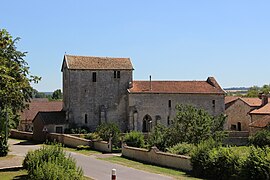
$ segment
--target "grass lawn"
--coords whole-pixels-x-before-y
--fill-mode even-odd
[[[153,173],[172,177],[176,179],[198,179],[193,177],[192,177],[188,174],[185,172],[168,168],[161,167],[153,165],[146,164],[139,162],[127,159],[123,157],[119,157],[115,156],[114,157],[102,158],[99,159],[107,161],[114,163],[121,164],[121,165],[137,169]]]
[[[27,171],[25,170],[15,169],[11,169],[9,170],[1,170],[0,173],[1,180],[14,180],[12,179],[21,180],[27,180]],[[92,179],[88,177],[84,177],[84,180],[92,180]]]

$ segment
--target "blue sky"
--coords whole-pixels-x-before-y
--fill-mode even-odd
[[[32,0],[20,1],[10,0],[1,2],[0,21],[0,28],[5,28],[15,37],[22,37],[17,45],[19,50],[28,52],[26,59],[29,64],[31,73],[42,77],[42,81],[33,87],[40,91],[52,91],[62,87],[61,65],[64,54],[98,56],[121,57],[130,57],[135,68],[134,75],[134,80],[146,80],[151,74],[153,80],[205,80],[209,76],[214,76],[223,88],[269,84],[270,50],[270,1],[227,0],[221,1],[211,0],[169,0],[165,1],[151,0],[122,1],[58,0],[50,0],[42,1]]]

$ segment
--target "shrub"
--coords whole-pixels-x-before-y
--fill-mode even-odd
[[[168,128],[161,124],[157,124],[153,129],[150,134],[148,138],[148,147],[156,146],[159,150],[164,151],[166,150],[166,148],[171,146],[170,143],[170,139],[171,137],[169,133],[170,133]]]
[[[28,152],[23,162],[23,166],[28,172],[29,179],[49,179],[47,180],[60,179],[57,177],[66,177],[63,179],[82,179],[83,175],[83,173],[81,169],[76,167],[76,163],[75,162],[70,156],[66,157],[62,147],[59,145],[54,145],[50,146],[44,146],[41,148],[37,150]],[[61,170],[58,169],[63,169]]]
[[[212,167],[211,166],[210,154],[209,152],[214,148],[219,146],[213,139],[209,139],[205,141],[203,141],[197,145],[197,146],[191,153],[191,161],[193,169],[193,173],[195,176],[202,177],[206,176],[207,174],[206,170],[207,170]]]
[[[270,179],[270,149],[269,147],[263,148],[256,148],[252,146],[250,148],[250,153],[249,155],[245,161],[242,168],[242,177],[245,179]]]
[[[120,141],[120,130],[117,124],[113,123],[103,123],[97,127],[96,132],[102,139],[102,140],[107,141],[109,141],[110,138],[112,138],[112,144],[116,146],[121,146]]]
[[[263,130],[259,131],[254,135],[249,138],[249,143],[255,146],[263,147],[264,146],[268,146],[266,145],[270,146],[270,130]]]
[[[142,133],[137,131],[131,131],[131,132],[126,134],[124,138],[124,142],[129,146],[141,148],[142,147],[144,147],[144,137]]]
[[[5,138],[4,138],[0,136],[0,157],[6,156],[8,153],[8,144]]]
[[[98,133],[94,132],[95,133],[89,133],[84,135],[85,140],[86,139],[93,140],[98,140],[96,141],[101,140],[101,138]]]
[[[184,143],[179,143],[167,149],[168,152],[171,153],[181,155],[188,155],[194,150],[196,146],[192,144]]]

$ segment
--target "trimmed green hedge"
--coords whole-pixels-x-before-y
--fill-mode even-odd
[[[270,147],[261,148],[257,148],[253,146],[247,147],[223,147],[220,145],[216,145],[211,141],[207,141],[199,144],[191,154],[191,161],[193,168],[193,175],[200,177],[214,179],[270,179]]]

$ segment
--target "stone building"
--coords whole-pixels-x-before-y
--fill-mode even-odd
[[[123,131],[129,130],[148,131],[159,122],[168,126],[175,115],[175,104],[191,104],[199,108],[203,108],[213,115],[218,115],[225,112],[224,99],[225,93],[214,78],[210,77],[205,81],[133,81],[133,67],[130,58],[120,58],[98,57],[65,55],[63,61],[62,67],[63,79],[63,109],[66,113],[66,118],[70,124],[75,124],[79,126],[86,126],[93,130],[102,122],[114,122],[118,124]]]
[[[226,130],[239,131],[249,131],[249,125],[252,121],[251,122],[251,117],[249,113],[253,110],[258,108],[261,107],[262,103],[261,99],[257,98],[249,98],[233,97],[227,96],[229,97],[225,97],[225,104],[226,110],[225,108],[225,113],[227,116],[227,121],[225,127]]]
[[[50,101],[46,98],[37,98],[35,99],[31,99],[31,102],[29,103],[28,104],[29,107],[23,110],[20,114],[20,120],[18,128],[18,130],[25,131],[32,131],[33,129],[33,124],[32,122],[39,111],[45,112],[52,111],[60,111],[62,110],[63,102],[61,101]]]

